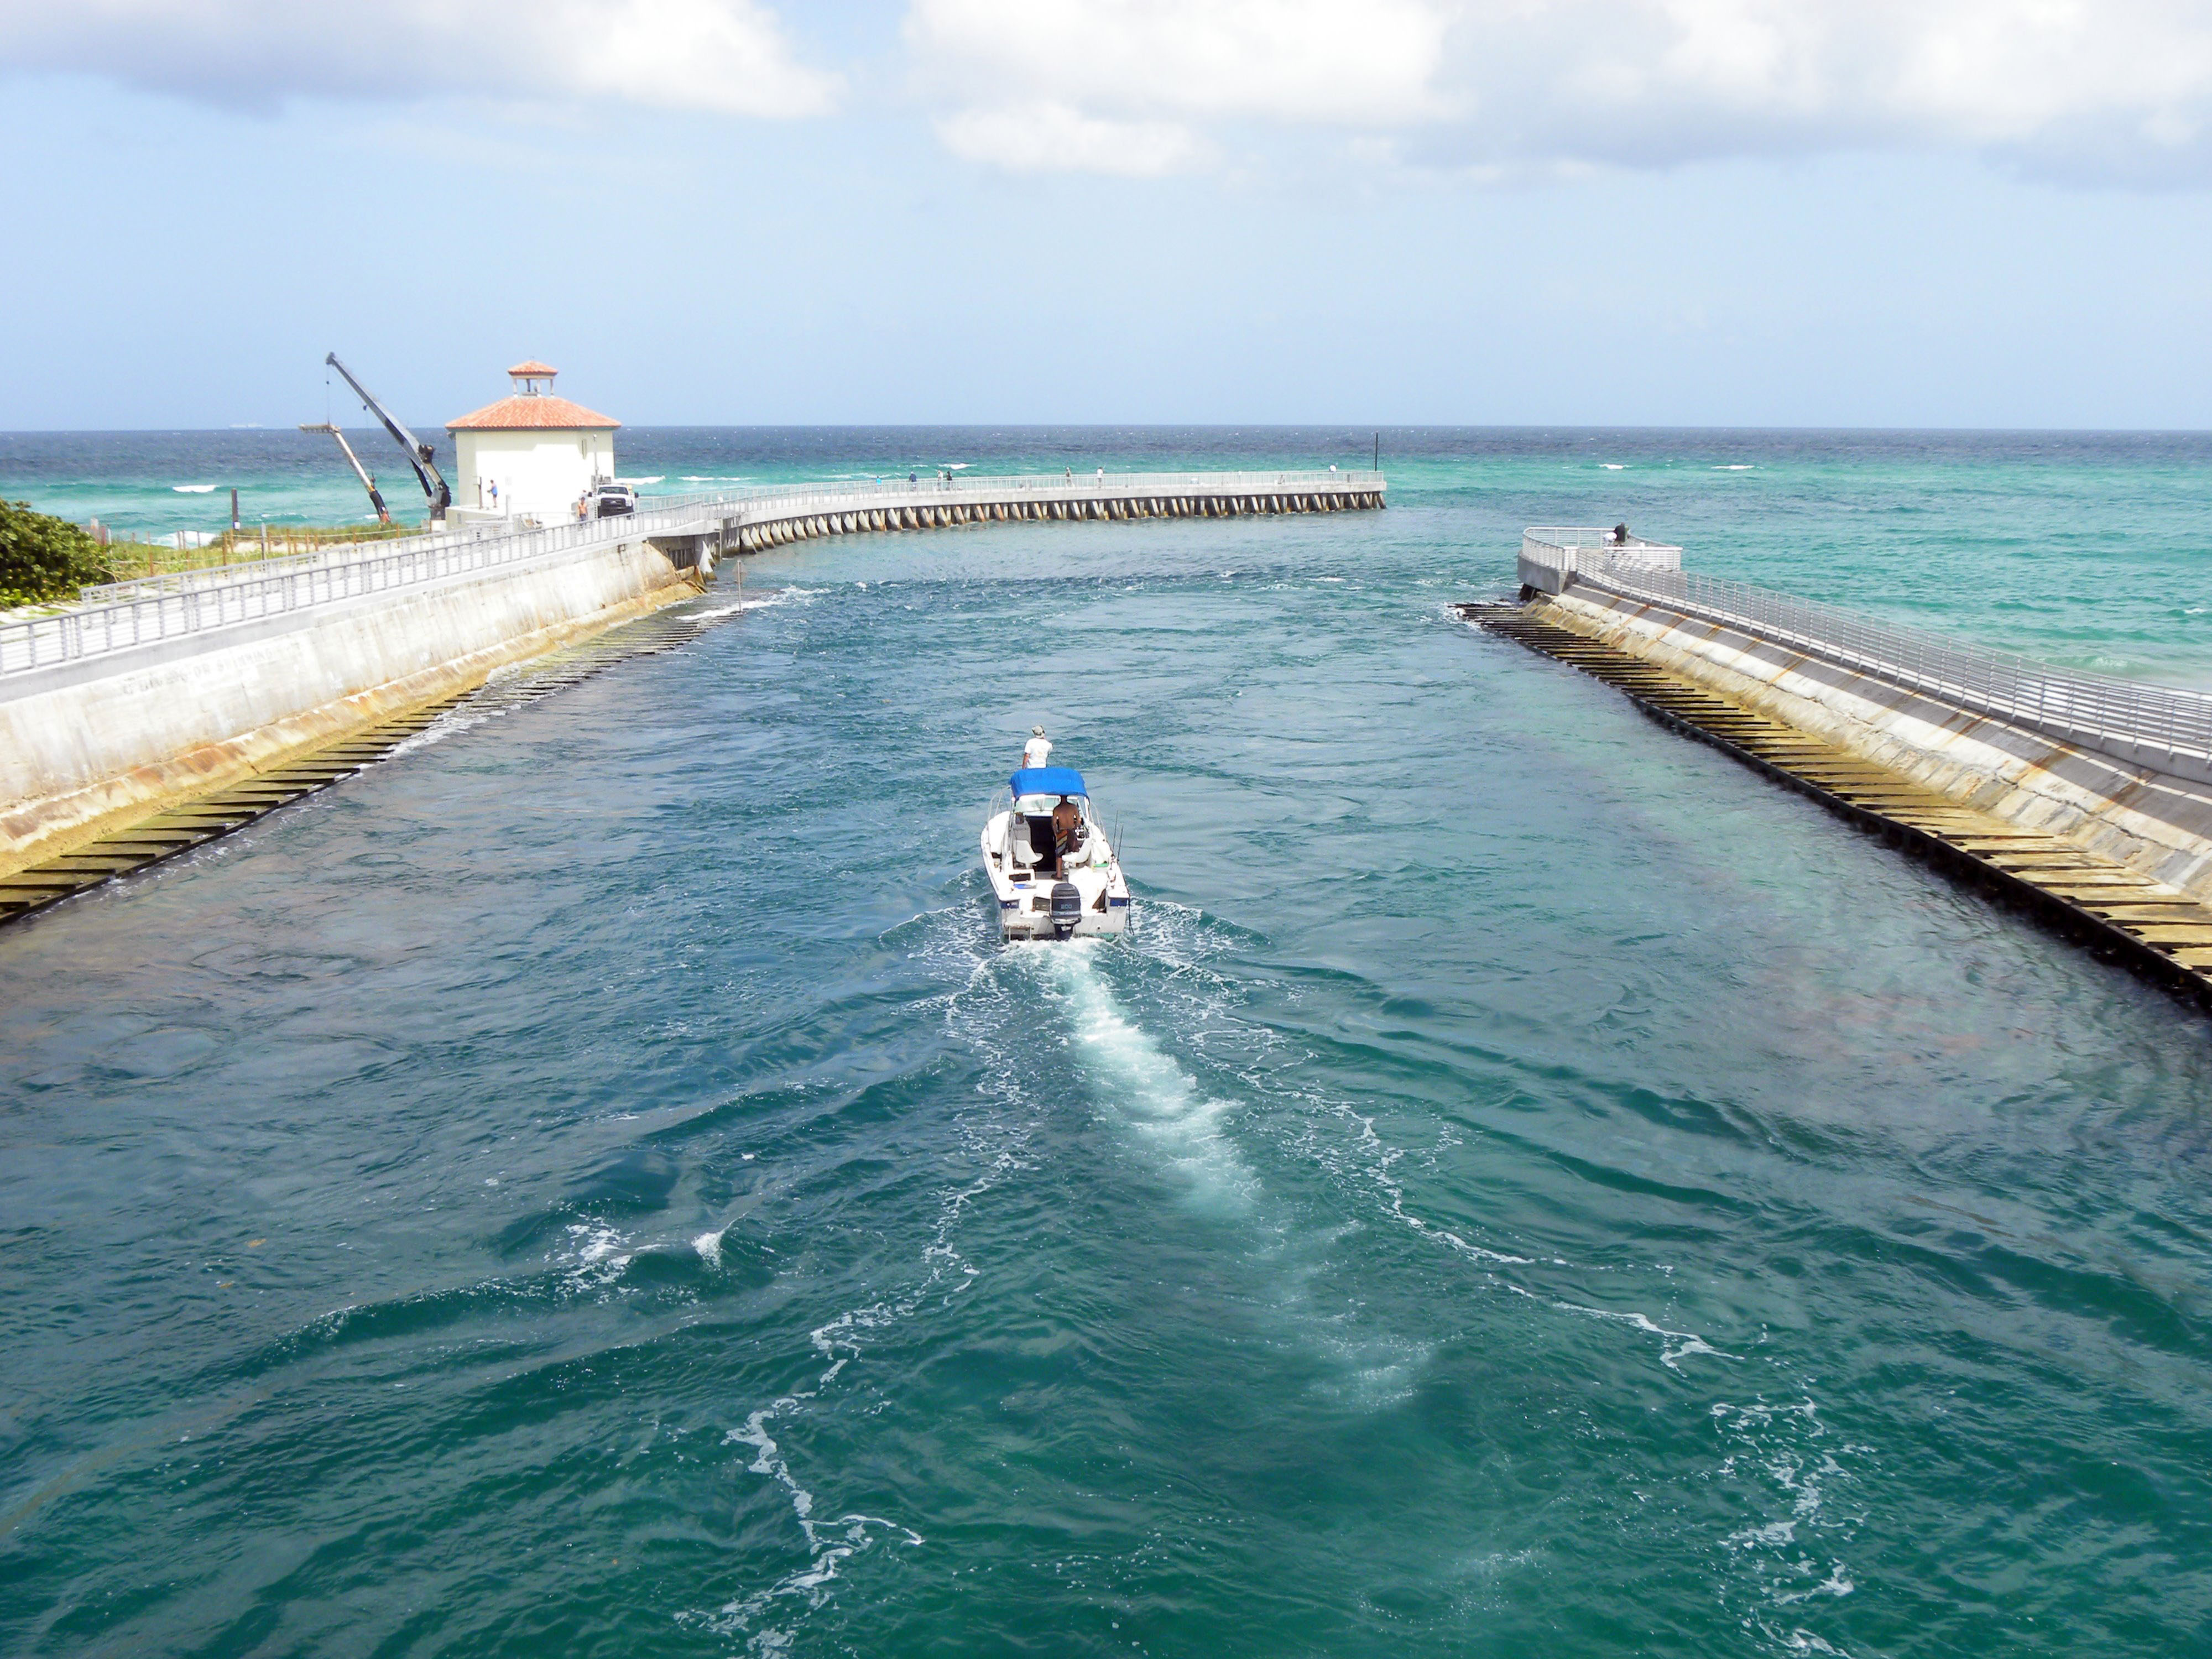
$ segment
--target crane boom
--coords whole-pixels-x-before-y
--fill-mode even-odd
[[[391,515],[374,478],[366,470],[336,424],[303,424],[299,428],[304,432],[328,434],[335,439],[349,463],[367,491],[381,524],[390,525]]]
[[[335,368],[406,453],[429,502],[433,524],[443,521],[452,501],[451,490],[435,465],[433,446],[422,443],[355,378],[333,352],[326,356],[326,364]]]

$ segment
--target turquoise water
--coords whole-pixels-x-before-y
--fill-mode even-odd
[[[1639,532],[1684,544],[1691,568],[1833,601],[2080,668],[2193,685],[2212,684],[2212,606],[2205,572],[2212,519],[2212,434],[1789,432],[1419,428],[633,428],[620,434],[620,465],[647,496],[746,484],[900,475],[945,466],[992,471],[1366,465],[1376,438],[1400,504],[1449,507],[1472,575],[1508,571],[1523,525],[1633,521]],[[231,487],[248,526],[369,522],[364,495],[326,437],[252,429],[223,433],[0,434],[0,493],[82,523],[93,518],[147,535],[219,532],[228,524]],[[421,514],[421,495],[386,434],[373,429],[351,434],[401,517]]]
[[[817,543],[747,562],[747,614],[495,720],[455,720],[388,764],[169,868],[1,933],[0,1650],[38,1653],[2185,1655],[2212,1639],[2212,1028],[2175,1002],[1640,717],[1598,684],[1455,622],[1448,602],[1501,589],[1521,523],[1626,517],[1713,568],[1792,561],[1787,585],[1857,600],[1905,565],[1969,569],[1942,617],[2189,676],[2199,623],[2141,592],[2084,617],[2046,596],[2185,568],[2198,440],[2085,459],[1823,450],[1816,438],[1648,434],[1403,462],[1389,513],[1266,520],[1014,526]],[[1140,905],[1124,944],[999,949],[972,848],[984,800],[1039,719],[1121,823]],[[2082,539],[2005,541],[2034,502]]]

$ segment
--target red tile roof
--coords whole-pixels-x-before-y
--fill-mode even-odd
[[[511,376],[546,378],[557,374],[557,370],[538,360],[530,359],[511,368],[506,372]]]
[[[611,430],[618,428],[622,422],[560,397],[548,395],[514,395],[445,423],[447,430],[527,430],[564,429]]]

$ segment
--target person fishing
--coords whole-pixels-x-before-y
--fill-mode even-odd
[[[1033,726],[1031,735],[1024,746],[1021,764],[1025,769],[1042,768],[1048,763],[1048,757],[1053,745],[1046,737],[1042,725]]]

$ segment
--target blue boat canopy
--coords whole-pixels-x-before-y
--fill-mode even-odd
[[[1053,795],[1087,797],[1087,790],[1081,775],[1071,767],[1049,767],[1018,769],[1012,776],[1009,786],[1015,798],[1034,795]]]

